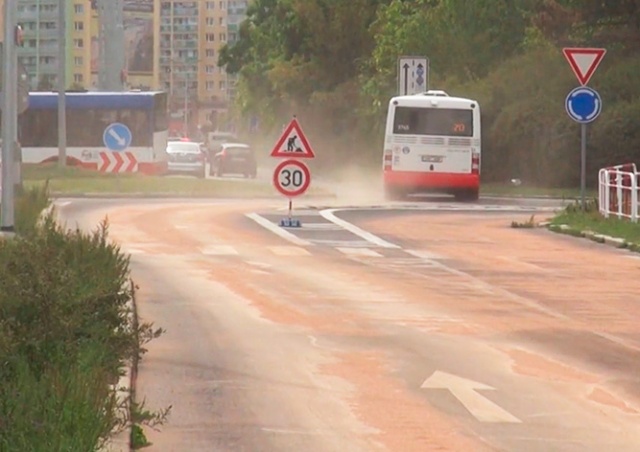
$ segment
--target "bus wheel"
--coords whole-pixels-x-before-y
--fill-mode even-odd
[[[469,189],[467,190],[462,190],[455,193],[455,198],[457,201],[466,202],[473,202],[478,201],[479,197],[479,190],[477,189]]]

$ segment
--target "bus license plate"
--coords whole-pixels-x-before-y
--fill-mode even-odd
[[[433,155],[422,155],[421,157],[421,161],[427,163],[440,163],[442,162],[444,158],[443,156]]]

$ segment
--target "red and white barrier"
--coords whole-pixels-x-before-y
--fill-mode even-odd
[[[100,152],[100,162],[97,169],[101,172],[116,173],[121,173],[138,172],[138,162],[134,154],[130,152]]]
[[[631,163],[599,169],[599,210],[602,215],[606,217],[614,216],[618,218],[626,218],[634,222],[638,222],[640,210],[639,202],[640,196],[640,177],[635,164]]]

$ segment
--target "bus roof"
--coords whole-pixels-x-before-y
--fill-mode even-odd
[[[390,104],[398,103],[404,106],[427,106],[436,105],[452,107],[468,107],[473,108],[477,107],[478,103],[476,100],[465,98],[448,96],[444,91],[427,91],[429,92],[411,95],[395,96],[390,100]],[[474,107],[470,107],[473,103]]]
[[[165,93],[162,91],[132,91],[130,92],[67,92],[65,96],[66,98],[66,107],[71,109],[153,109],[155,104],[155,96]],[[31,92],[29,95],[29,109],[57,109],[58,101],[58,92]]]

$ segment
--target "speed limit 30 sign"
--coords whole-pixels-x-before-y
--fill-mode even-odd
[[[305,193],[309,187],[311,180],[311,175],[307,166],[299,160],[290,159],[282,162],[275,168],[273,176],[273,183],[276,189],[283,195],[289,197],[294,197],[299,196]]]

